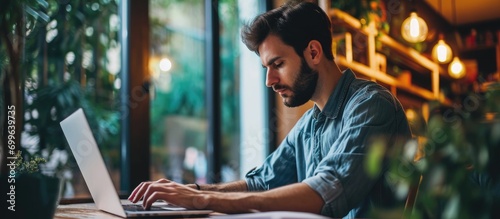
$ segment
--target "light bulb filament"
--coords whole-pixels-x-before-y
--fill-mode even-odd
[[[415,37],[416,38],[420,35],[419,24],[418,20],[415,18],[411,18],[410,25],[410,33],[411,37]]]

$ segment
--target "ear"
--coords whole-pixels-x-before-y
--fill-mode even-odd
[[[312,63],[313,64],[318,64],[320,61],[323,54],[322,46],[321,46],[320,42],[316,40],[311,40],[313,41],[310,41],[305,51],[304,52],[304,57],[307,57]]]

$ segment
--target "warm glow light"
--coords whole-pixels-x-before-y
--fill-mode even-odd
[[[410,108],[411,109],[407,109],[406,112],[406,116],[409,121],[414,121],[416,119],[417,113],[414,111],[416,110],[414,110]]]
[[[449,68],[448,70],[451,77],[457,79],[459,79],[465,76],[465,67],[458,57],[455,57],[451,63],[450,62]]]
[[[440,39],[433,49],[432,52],[433,57],[440,63],[448,63],[450,60],[451,62],[452,55],[452,51],[449,45],[445,43],[445,41],[441,39]]]
[[[409,42],[414,43],[421,42],[425,40],[427,36],[428,29],[427,25],[423,19],[419,17],[418,16],[416,12],[411,12],[410,16],[406,19],[403,22],[401,31],[402,33],[403,38]]]
[[[172,68],[172,64],[170,60],[167,58],[162,58],[159,63],[159,67],[161,71],[167,72],[168,71]]]
[[[420,35],[419,24],[418,20],[414,17],[413,17],[411,18],[410,19],[410,35],[412,38],[416,38]]]

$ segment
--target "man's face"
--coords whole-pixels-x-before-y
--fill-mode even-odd
[[[297,55],[293,47],[287,45],[282,42],[280,38],[270,34],[259,47],[259,53],[264,67],[267,68],[266,81],[266,86],[272,87],[274,91],[278,93],[282,96],[284,104],[289,107],[294,107],[299,106],[307,102],[314,94],[318,78],[318,72],[312,69],[307,63],[305,59]]]

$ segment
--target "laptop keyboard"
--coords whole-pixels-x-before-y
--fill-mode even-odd
[[[122,205],[124,209],[124,210],[129,211],[164,211],[167,209],[161,208],[163,207],[151,206],[152,207],[148,210],[144,209],[142,205],[128,204],[126,205]]]

